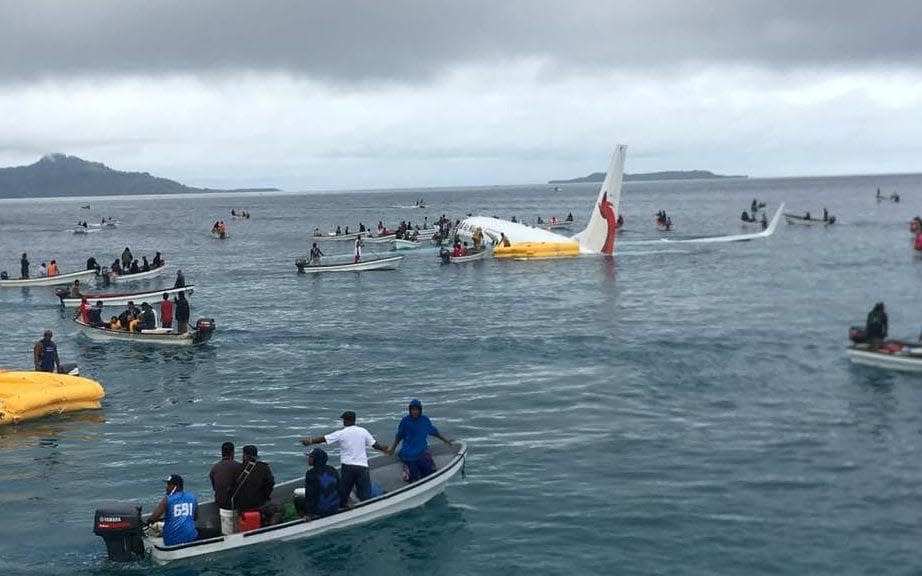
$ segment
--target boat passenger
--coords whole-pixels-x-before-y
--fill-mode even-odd
[[[40,266],[39,273],[38,277],[39,276],[40,278],[44,278],[48,276],[48,270],[45,262],[42,262]]]
[[[574,218],[573,217],[572,212],[569,212],[566,218],[566,222],[573,222]]]
[[[259,510],[261,518],[261,525],[265,526],[274,523],[279,512],[278,507],[272,503],[271,496],[275,481],[269,465],[259,459],[257,446],[253,445],[245,445],[243,449],[243,468],[237,479],[235,491],[231,496],[232,508],[241,511]]]
[[[341,229],[339,225],[338,224],[335,230],[335,235],[337,235],[337,236],[342,234]]]
[[[480,249],[482,245],[483,241],[483,232],[482,227],[477,227],[471,236],[473,244],[473,249],[476,251]]]
[[[142,312],[140,316],[140,330],[150,330],[156,328],[156,317],[154,312],[149,303],[145,302],[142,305]]]
[[[183,290],[177,294],[177,299],[175,302],[175,318],[177,322],[177,332],[183,334],[187,332],[190,315],[189,305],[186,299]]]
[[[161,267],[164,263],[163,257],[159,251],[156,252],[151,264],[152,268],[157,268]]]
[[[538,225],[539,224],[544,224],[544,221],[542,217],[540,216],[538,216],[536,221]]]
[[[867,316],[865,331],[865,336],[869,345],[872,349],[876,349],[881,346],[888,333],[888,319],[883,302],[877,302]]]
[[[361,258],[361,253],[362,241],[360,236],[355,239],[354,250],[354,263],[358,263]]]
[[[20,279],[29,279],[29,266],[30,264],[27,258],[27,253],[23,252],[20,263],[21,265],[21,274]]]
[[[459,257],[462,255],[461,251],[461,247],[460,243],[455,243],[453,246],[451,254],[452,257]]]
[[[134,310],[134,305],[132,301],[129,301],[126,309],[121,312],[118,318],[119,322],[121,326],[121,329],[128,330],[130,321],[132,317],[132,313]]]
[[[133,333],[140,332],[142,326],[139,312],[135,309],[131,314],[130,319],[128,323],[128,331]]]
[[[823,211],[823,221],[828,222],[829,220],[829,215],[827,210],[824,206]]]
[[[319,265],[321,257],[324,255],[315,242],[312,245],[309,256],[309,263],[313,265]]]
[[[89,324],[89,316],[90,306],[87,297],[83,296],[79,305],[77,315],[80,321],[84,324]]]
[[[327,453],[322,448],[314,448],[308,455],[308,463],[310,467],[305,475],[305,493],[304,497],[295,496],[294,505],[298,513],[306,520],[327,516],[338,511],[341,503],[340,484],[340,477],[338,471],[327,463],[328,459]]]
[[[87,259],[86,266],[86,270],[94,270],[99,271],[100,267],[98,263],[95,258],[92,256]]]
[[[763,211],[761,219],[761,224],[762,230],[763,230],[767,229],[768,223],[767,218],[765,213]]]
[[[110,267],[110,274],[117,276],[122,274],[121,264],[119,259],[115,259]]]
[[[182,288],[186,285],[184,276],[181,269],[177,270],[176,278],[173,288]]]
[[[441,434],[428,417],[422,414],[422,403],[417,399],[412,399],[408,406],[408,414],[402,417],[397,429],[394,440],[388,450],[392,455],[399,444],[403,444],[397,457],[404,463],[405,481],[413,482],[431,474],[436,470],[435,464],[428,449],[428,436],[435,436],[447,444],[451,444],[453,440]]]
[[[82,296],[80,288],[80,283],[79,279],[75,279],[69,290],[70,297],[75,298],[79,298]]]
[[[137,261],[136,259],[132,261],[131,266],[129,270],[129,274],[136,274],[141,272],[140,265],[139,267],[138,259]]]
[[[108,325],[108,329],[113,330],[122,330],[122,326],[120,321],[118,317],[113,315],[110,319]]]
[[[164,292],[162,298],[160,305],[160,310],[161,328],[172,328],[173,314],[173,303],[170,301],[168,293]]]
[[[47,276],[52,277],[57,276],[59,271],[58,266],[55,260],[51,260],[47,270]]]
[[[224,442],[221,447],[221,460],[213,465],[209,473],[209,477],[214,493],[214,500],[220,511],[221,525],[222,534],[226,535],[234,532],[232,495],[234,491],[236,479],[240,476],[244,469],[244,464],[234,459],[235,447],[232,442]]]
[[[506,235],[502,232],[501,231],[500,245],[503,247],[510,247],[511,243]]]
[[[340,445],[341,479],[341,505],[346,506],[354,486],[359,502],[371,498],[371,485],[366,448],[371,447],[388,455],[388,447],[378,443],[370,433],[364,428],[356,425],[356,415],[354,411],[349,410],[342,413],[343,428],[319,437],[308,436],[300,441],[306,446],[327,443]]]
[[[191,542],[198,538],[198,532],[195,525],[198,515],[198,506],[196,496],[190,492],[184,492],[184,481],[180,475],[172,474],[166,480],[166,495],[146,520],[148,526],[164,517],[163,540],[165,545],[170,546]]]
[[[90,309],[88,317],[89,325],[95,327],[101,327],[104,323],[102,319],[102,314],[103,304],[102,300],[98,300],[95,306]]]
[[[809,211],[808,210],[805,214],[804,219],[807,220],[811,220],[811,216]]]
[[[468,245],[466,241],[461,245],[461,256],[465,256],[469,255]]]
[[[126,246],[124,250],[121,255],[121,268],[125,270],[130,268],[131,264],[134,259],[129,247]]]
[[[749,215],[746,210],[743,210],[741,214],[741,220],[745,222],[750,222],[750,218]]]
[[[141,270],[142,272],[146,272],[151,270],[151,267],[146,257],[147,256],[142,256],[142,261]]]
[[[42,339],[36,342],[33,352],[34,356],[35,371],[52,372],[60,371],[60,362],[56,345],[52,340],[53,334],[51,330],[45,330]]]

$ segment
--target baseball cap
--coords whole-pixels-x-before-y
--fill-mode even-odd
[[[354,411],[348,410],[341,414],[340,419],[350,421],[355,421],[356,419],[356,414]]]
[[[183,479],[180,475],[176,474],[172,474],[163,480],[168,484],[172,484],[177,486],[182,487],[184,483]]]

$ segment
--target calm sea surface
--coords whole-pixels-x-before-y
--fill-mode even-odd
[[[0,428],[0,574],[123,574],[146,570],[166,574],[773,574],[910,574],[922,571],[922,377],[851,367],[844,354],[848,326],[861,323],[874,301],[886,301],[893,336],[915,337],[919,333],[922,263],[911,250],[907,221],[922,210],[922,176],[626,183],[622,204],[627,223],[615,256],[529,262],[490,261],[444,267],[432,251],[409,253],[398,271],[307,277],[296,275],[293,260],[307,251],[309,230],[359,224],[474,214],[531,219],[571,213],[584,222],[596,195],[596,185],[506,187],[332,194],[109,198],[0,201],[0,267],[18,277],[20,253],[27,251],[34,269],[54,257],[66,272],[81,268],[89,255],[108,265],[128,245],[136,256],[164,252],[169,276],[132,289],[171,285],[178,266],[195,286],[191,316],[215,318],[219,330],[211,343],[193,351],[91,343],[61,314],[52,289],[0,289],[0,365],[29,368],[32,345],[46,327],[54,330],[63,361],[72,360],[108,391],[102,410]],[[442,432],[470,443],[467,474],[422,508],[370,525],[302,542],[271,545],[165,568],[109,564],[102,540],[92,534],[93,511],[103,500],[137,500],[149,511],[162,495],[162,477],[178,472],[201,500],[211,499],[207,474],[224,440],[256,444],[280,481],[302,475],[305,465],[298,437],[334,430],[340,412],[350,408],[378,439],[389,442],[410,398],[416,397]],[[840,221],[829,229],[780,226],[771,239],[738,244],[629,244],[657,237],[652,214],[664,208],[677,224],[672,236],[740,233],[738,216],[752,198],[819,215],[825,205]],[[74,237],[68,229],[78,218],[121,220],[119,229]],[[213,240],[207,230],[220,217],[228,221],[229,240]],[[902,192],[902,203],[874,202],[876,187]],[[250,222],[231,221],[230,208],[249,209]],[[402,208],[420,197],[430,205],[424,210]]]

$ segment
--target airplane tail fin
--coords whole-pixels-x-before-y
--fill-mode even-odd
[[[581,251],[585,253],[599,253],[609,255],[613,253],[615,236],[617,225],[617,219],[620,212],[620,204],[623,172],[627,145],[618,145],[613,156],[596,201],[593,205],[587,226],[584,230],[575,235],[580,245]]]

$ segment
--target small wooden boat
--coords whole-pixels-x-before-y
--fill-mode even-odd
[[[887,341],[879,348],[872,349],[868,344],[862,343],[854,344],[848,347],[847,353],[851,362],[857,364],[899,371],[922,372],[922,345],[915,343],[892,341]]]
[[[426,245],[426,243],[419,241],[415,241],[400,239],[393,240],[395,250],[412,250],[420,248]]]
[[[363,243],[370,244],[383,244],[392,242],[396,239],[396,235],[393,233],[385,235],[372,237],[367,237],[363,238]]]
[[[200,319],[196,321],[194,329],[182,334],[176,333],[167,328],[159,328],[137,332],[133,332],[125,330],[113,330],[103,327],[96,327],[85,324],[75,317],[74,321],[85,336],[94,341],[124,341],[156,345],[193,346],[202,344],[211,338],[215,329],[214,319]]]
[[[485,259],[489,251],[483,248],[477,251],[472,251],[468,254],[463,256],[449,256],[448,258],[451,263],[459,264],[469,262]]]
[[[814,217],[807,218],[806,215],[801,215],[790,213],[784,213],[784,218],[788,224],[797,225],[806,225],[810,226],[827,225],[833,225],[836,221],[836,217],[830,215],[828,219],[818,218],[812,218]]]
[[[100,408],[100,401],[106,393],[98,382],[87,378],[65,374],[30,371],[0,372],[0,425],[12,424],[45,416],[67,412]]]
[[[104,305],[115,306],[124,306],[131,302],[139,306],[142,302],[147,302],[153,305],[161,301],[164,293],[171,297],[181,292],[185,292],[186,297],[192,296],[194,292],[194,285],[189,285],[185,287],[133,292],[88,292],[83,294],[93,306],[97,301],[102,301]],[[79,307],[82,297],[71,297],[68,289],[57,289],[56,293],[64,307]]]
[[[40,277],[25,279],[0,279],[0,287],[23,287],[70,285],[76,280],[86,281],[97,275],[97,271],[93,269],[64,274],[60,274],[50,277]]]
[[[122,284],[137,281],[145,280],[159,276],[167,266],[165,265],[145,271],[130,274],[126,274],[116,275],[109,272],[109,282],[116,284]]]
[[[452,444],[440,444],[431,446],[429,451],[436,465],[436,472],[412,483],[403,481],[403,463],[393,456],[382,456],[369,459],[369,472],[372,483],[378,486],[383,493],[366,501],[358,502],[331,515],[310,520],[298,519],[221,536],[219,509],[213,501],[198,505],[197,527],[200,539],[184,544],[166,546],[161,536],[153,530],[143,533],[140,508],[132,503],[105,504],[95,512],[94,532],[105,540],[110,560],[142,560],[147,552],[155,563],[163,564],[179,560],[231,551],[244,547],[311,538],[334,531],[361,525],[421,506],[443,491],[450,480],[459,472],[463,473],[467,450],[467,444],[457,441]],[[285,508],[292,506],[296,489],[304,488],[304,475],[275,486],[270,498]]]
[[[404,257],[400,256],[394,256],[359,260],[358,264],[353,261],[352,256],[346,255],[349,259],[347,262],[344,258],[330,257],[322,257],[319,263],[310,263],[305,259],[298,259],[295,263],[299,273],[310,274],[330,272],[356,272],[376,270],[393,270],[398,268]]]

